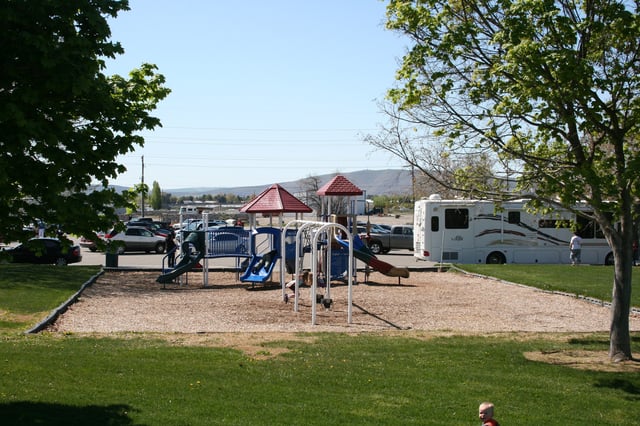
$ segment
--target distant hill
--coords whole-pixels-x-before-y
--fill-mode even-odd
[[[366,192],[367,196],[408,194],[412,194],[412,181],[410,171],[401,169],[390,169],[386,170],[364,170],[346,173],[340,173],[355,185]],[[233,194],[243,197],[255,194],[259,194],[273,184],[277,183],[293,194],[301,191],[301,183],[305,178],[301,178],[297,180],[288,182],[267,182],[263,185],[258,186],[236,187],[198,187],[173,189],[163,188],[163,191],[178,197],[185,196],[199,196],[207,194],[215,195],[218,194]],[[336,174],[335,173],[318,176],[321,186],[331,180]]]

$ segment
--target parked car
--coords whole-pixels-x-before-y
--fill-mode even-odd
[[[173,230],[170,223],[160,221],[146,220],[133,220],[128,223],[128,226],[141,226],[146,227],[153,232],[157,234],[167,235]],[[147,219],[146,217],[142,219]]]
[[[375,233],[372,232],[368,235],[360,235],[367,243],[371,251],[375,254],[384,254],[393,249],[406,249],[413,250],[413,225],[397,225],[391,227],[391,232]]]
[[[211,251],[214,253],[219,254],[225,253],[228,254],[241,253],[245,251],[245,248],[240,237],[237,234],[224,232],[212,235],[209,242]]]
[[[155,234],[161,236],[165,238],[170,234],[171,234],[172,230],[164,229],[157,224],[153,222],[149,221],[131,221],[126,224],[127,227],[143,227]]]
[[[226,224],[228,223],[223,220],[209,220],[207,225],[207,229],[205,230],[218,229],[221,227],[229,226]],[[203,230],[204,226],[202,225],[204,225],[202,221],[201,221],[196,225],[196,230]]]
[[[90,251],[94,252],[97,250],[97,246],[96,241],[93,240],[84,236],[82,236],[79,240],[79,246],[84,248],[88,248]],[[103,232],[98,232],[97,235],[99,238],[104,239],[105,233]]]
[[[389,233],[391,229],[391,227],[390,226],[386,226],[373,223],[369,224],[370,233]],[[358,222],[358,228],[362,227],[366,230],[367,224],[362,222]]]
[[[205,229],[203,220],[195,220],[184,224],[181,230],[184,231],[201,231],[205,230],[207,231],[218,230],[224,227],[228,227],[227,223],[222,220],[209,220],[206,229]],[[176,232],[175,240],[180,243],[182,239],[182,233],[179,228]]]
[[[376,229],[375,232],[379,232],[378,231],[382,233],[387,232],[391,232],[392,225],[382,224],[376,224],[372,226],[376,227],[374,228]]]
[[[182,231],[193,231],[198,230],[199,227],[201,227],[202,221],[198,219],[198,220],[189,221],[182,229]]]
[[[125,246],[120,245],[117,250],[120,255],[126,251],[144,251],[148,253],[154,251],[159,254],[164,253],[166,246],[166,238],[155,234],[146,228],[144,227],[130,226],[123,232],[116,233],[112,231],[105,236],[105,239],[108,243],[112,241],[121,241]]]
[[[8,254],[11,262],[18,263],[49,264],[54,264],[60,266],[80,262],[82,258],[80,247],[76,245],[65,248],[60,240],[53,238],[35,238],[13,248],[5,249],[5,254]]]
[[[87,248],[91,251],[94,252],[98,249],[97,248],[96,242],[90,239],[83,236],[79,238],[79,246],[83,248]]]
[[[154,219],[151,217],[137,217],[135,218],[131,218],[130,221],[133,222],[154,222]]]
[[[201,221],[198,219],[191,218],[185,220],[181,223],[177,223],[173,224],[173,228],[175,232],[182,229],[187,230],[187,228],[191,223]]]
[[[162,229],[171,230],[173,229],[170,222],[158,221],[153,221],[153,223]]]

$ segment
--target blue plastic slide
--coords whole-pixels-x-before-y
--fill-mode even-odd
[[[275,249],[261,256],[257,254],[253,256],[249,265],[243,274],[239,279],[243,282],[261,283],[266,281],[270,278],[277,260],[281,257]]]

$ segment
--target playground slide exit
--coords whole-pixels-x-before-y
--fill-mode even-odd
[[[375,270],[387,276],[394,277],[409,278],[410,274],[408,268],[396,267],[377,258],[369,249],[359,237],[358,235],[354,235],[353,240],[354,240],[353,255]],[[349,247],[348,241],[342,240],[336,236],[336,240],[342,245],[347,248]]]

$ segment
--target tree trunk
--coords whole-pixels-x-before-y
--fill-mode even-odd
[[[623,228],[622,233],[622,247],[614,247],[615,266],[614,267],[614,280],[612,296],[610,333],[610,346],[609,353],[610,359],[614,362],[618,362],[632,359],[630,335],[629,322],[632,276],[633,257],[632,246],[632,228],[627,233]]]

